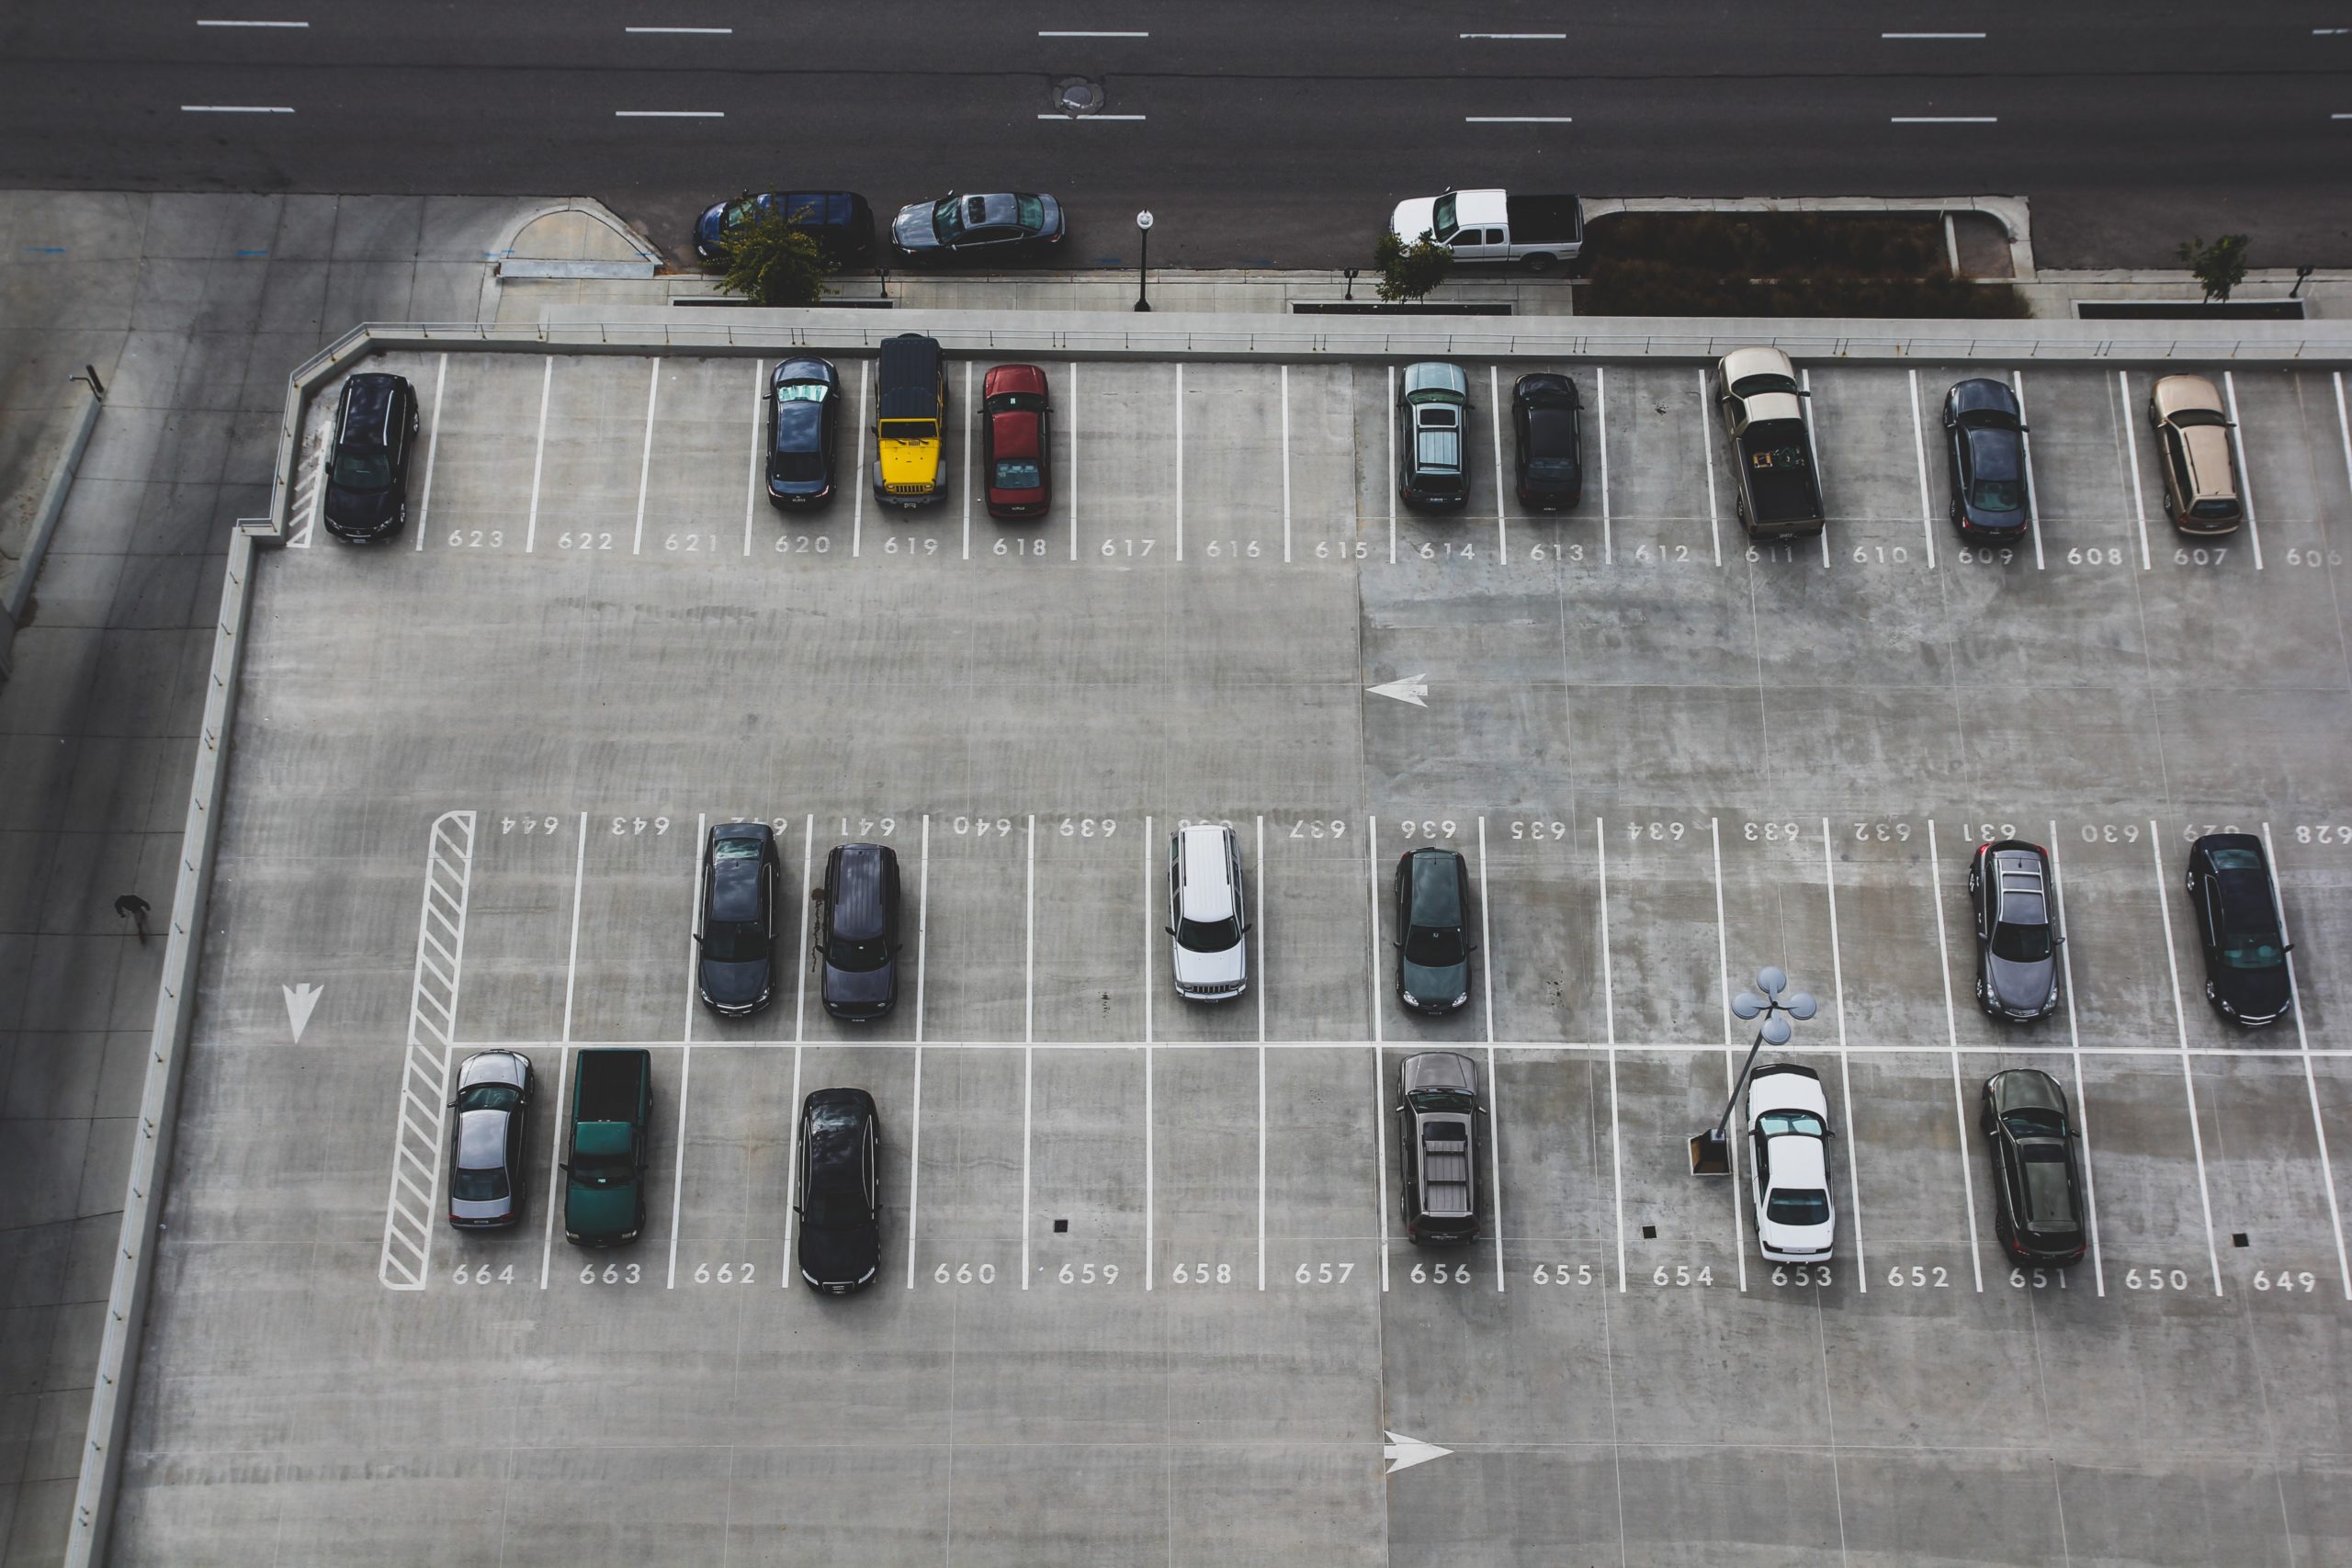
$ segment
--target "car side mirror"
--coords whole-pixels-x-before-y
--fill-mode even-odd
[[[2290,954],[2295,951],[2295,944],[2290,942],[2282,945],[2282,955]]]
[[[567,1174],[571,1170],[571,1167],[569,1162],[560,1162],[558,1168]]]
[[[702,946],[704,939],[703,933],[698,931],[691,931],[690,937],[694,943],[698,947]]]

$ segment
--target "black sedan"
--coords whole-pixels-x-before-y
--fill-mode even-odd
[[[879,1120],[872,1096],[860,1089],[829,1089],[810,1092],[804,1101],[799,1131],[799,1180],[797,1260],[803,1279],[827,1294],[845,1294],[872,1281],[877,1270],[880,1253]]]
[[[2222,1015],[2247,1027],[2269,1023],[2284,1014],[2292,1002],[2292,987],[2279,908],[2261,838],[2241,832],[2201,836],[2190,846],[2186,878],[2187,894],[2199,929],[2207,973],[2205,995]]]
[[[1951,518],[1964,536],[1994,541],[2015,540],[2026,534],[2030,517],[2024,446],[2026,430],[2015,394],[2006,383],[1988,378],[1973,378],[1957,383],[1948,391],[1942,412],[1951,496]]]
[[[1582,469],[1580,396],[1575,383],[1566,376],[1538,372],[1520,377],[1513,386],[1511,413],[1515,439],[1516,494],[1522,504],[1544,512],[1576,507],[1581,500]]]
[[[2057,1003],[2059,958],[2049,858],[2042,847],[2020,840],[2005,840],[1981,844],[1969,868],[1967,885],[1973,908],[1978,958],[1975,991],[1978,1002],[1992,1017],[2028,1022],[2047,1016]]]
[[[1013,261],[1045,254],[1066,234],[1063,210],[1054,197],[1025,193],[1002,193],[988,195],[955,195],[903,207],[891,224],[892,253],[902,262],[960,260]]]
[[[733,822],[712,827],[705,846],[697,971],[698,992],[704,1004],[724,1017],[745,1017],[765,1006],[772,998],[775,977],[774,950],[782,863],[773,830],[762,822]]]
[[[2031,1264],[2067,1264],[2078,1259],[2086,1252],[2086,1211],[2078,1158],[2078,1139],[2063,1089],[2050,1075],[2036,1068],[2014,1068],[1993,1075],[1983,1088],[1979,1122],[1992,1159],[1996,1237],[2012,1260]]]
[[[1407,1010],[1441,1016],[1464,1007],[1469,1000],[1471,944],[1466,936],[1469,909],[1467,865],[1460,852],[1430,846],[1408,852],[1398,862],[1396,890],[1400,1000]]]
[[[797,357],[779,361],[769,383],[769,431],[766,486],[769,501],[782,510],[820,502],[832,494],[842,397],[841,380],[834,365],[820,357]]]
[[[532,1086],[532,1066],[527,1055],[509,1050],[491,1050],[471,1055],[460,1066],[457,1094],[450,1103],[455,1123],[450,1156],[447,1218],[455,1229],[488,1229],[513,1226],[519,1217],[524,1199],[527,1115]]]
[[[348,542],[368,543],[396,533],[404,523],[409,472],[419,425],[417,397],[409,380],[393,373],[369,372],[351,375],[342,388],[332,427],[333,444],[327,462],[321,517],[329,532]]]

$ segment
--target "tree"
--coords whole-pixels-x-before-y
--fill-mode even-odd
[[[1436,243],[1427,231],[1408,246],[1391,231],[1384,231],[1376,243],[1374,261],[1382,276],[1376,290],[1381,300],[1395,302],[1419,299],[1435,289],[1450,272],[1453,258],[1450,248]]]
[[[746,221],[728,231],[725,272],[718,287],[724,291],[739,294],[756,305],[766,307],[801,307],[816,305],[831,290],[824,280],[832,269],[816,238],[794,225],[784,212],[758,206]]]
[[[2248,269],[2246,254],[2249,244],[2248,235],[2222,235],[2209,246],[2200,236],[2179,244],[2177,254],[2188,265],[2203,288],[2205,302],[2227,301],[2234,287],[2243,282]]]

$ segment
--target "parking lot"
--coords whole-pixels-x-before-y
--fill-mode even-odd
[[[953,362],[949,501],[899,513],[866,491],[868,362],[843,355],[850,478],[828,511],[782,519],[759,494],[763,359],[448,354],[382,357],[419,389],[426,429],[408,534],[352,550],[308,521],[262,567],[119,1552],[243,1562],[264,1530],[281,1556],[478,1562],[495,1517],[501,1561],[1192,1562],[2307,1562],[2352,1557],[2345,1336],[2352,1321],[2352,683],[2339,592],[2352,513],[2344,387],[2333,372],[2210,368],[2237,408],[2252,525],[2193,546],[2165,523],[2143,404],[2158,366],[2025,367],[2036,515],[2023,544],[1963,549],[1949,526],[1936,412],[1951,382],[2006,367],[1808,366],[1829,527],[1820,541],[1747,545],[1698,366],[1470,363],[1474,472],[1462,514],[1400,511],[1391,479],[1393,365],[1052,361],[1056,499],[1042,524],[995,525],[976,502],[968,430],[983,362]],[[879,1026],[828,1019],[800,966],[764,1013],[724,1021],[694,1000],[691,934],[702,830],[745,817],[775,826],[791,889],[835,841],[892,843],[917,917],[907,994]],[[1838,1254],[1824,1272],[1760,1262],[1745,1184],[1689,1176],[1683,1142],[1716,1117],[1747,1041],[1728,998],[1770,963],[1822,1000],[1790,1050],[1828,1090]],[[654,1050],[654,1213],[635,1247],[589,1255],[559,1244],[546,1195],[573,1051],[619,1042]],[[2086,1126],[2093,1253],[2071,1271],[2013,1269],[1993,1240],[1976,1090],[2012,1065],[2054,1074]],[[817,1300],[789,1271],[793,1106],[833,1084],[870,1089],[884,1119],[884,1277],[850,1301]],[[1402,1241],[1388,1103],[1404,1054],[1467,1050],[1489,1089],[1495,1207],[1476,1246],[1438,1255]],[[2222,828],[2263,834],[2278,869],[2301,1006],[2256,1032],[2213,1014],[2180,875],[2188,840]],[[526,1224],[487,1238],[436,1224],[448,1063],[492,1043],[528,1052],[540,1077]],[[2055,1018],[1999,1026],[1974,1007],[1967,863],[1975,842],[2015,835],[2055,851],[2066,971]],[[1201,819],[1237,829],[1254,915],[1250,993],[1220,1007],[1180,1003],[1167,980],[1166,835]],[[1396,1004],[1392,868],[1416,844],[1461,849],[1476,894],[1473,1004],[1438,1021]],[[1510,381],[1539,367],[1579,380],[1589,478],[1577,513],[1531,517],[1508,498]],[[301,470],[312,489],[332,390],[314,400]],[[1449,1450],[1382,1478],[1408,1439]],[[320,989],[296,1042],[287,987]]]

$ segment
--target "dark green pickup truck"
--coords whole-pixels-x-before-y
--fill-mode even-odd
[[[564,1220],[567,1241],[584,1247],[614,1246],[636,1240],[644,1224],[649,1122],[652,1106],[650,1053],[642,1049],[587,1049],[579,1052],[566,1141]]]

